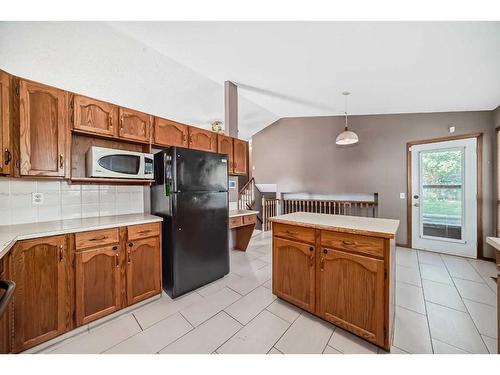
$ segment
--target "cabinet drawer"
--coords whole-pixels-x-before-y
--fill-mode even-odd
[[[108,229],[93,231],[78,233],[75,234],[75,244],[76,250],[117,243],[119,242],[119,231],[117,227]]]
[[[233,228],[235,227],[242,226],[243,224],[243,217],[241,216],[237,216],[239,217],[235,217],[229,218],[229,228]]]
[[[256,223],[256,215],[248,215],[243,217],[243,222],[246,226],[246,224],[251,224]]]
[[[315,230],[311,228],[278,223],[273,223],[273,235],[296,240],[303,242],[314,243],[315,241]]]
[[[160,234],[160,225],[157,223],[150,224],[143,224],[131,226],[127,227],[128,233],[128,240],[132,240],[150,237],[159,236]]]
[[[323,246],[345,251],[359,253],[382,258],[384,257],[384,240],[381,238],[365,236],[347,233],[329,231],[321,230],[321,245]]]

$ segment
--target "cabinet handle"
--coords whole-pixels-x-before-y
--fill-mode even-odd
[[[64,258],[63,246],[61,244],[59,247],[59,261],[62,262]]]
[[[146,234],[152,231],[151,230],[151,229],[147,230],[144,230],[137,232],[141,234]]]
[[[112,128],[113,126],[113,118],[110,114],[108,117],[108,124],[109,128]]]
[[[63,154],[60,154],[59,157],[59,163],[60,169],[63,169],[64,159]]]
[[[127,264],[131,264],[131,259],[130,255],[131,255],[130,251],[127,251]]]
[[[324,270],[324,257],[321,257],[320,260],[320,266],[322,273]]]
[[[98,237],[90,239],[88,240],[91,241],[99,241],[104,240],[108,238],[108,236],[101,236],[103,237]]]
[[[310,249],[309,250],[312,252],[314,249],[312,246],[308,248]]]
[[[187,135],[185,134],[184,133],[182,138],[183,142],[186,142],[187,140]]]
[[[121,115],[120,118],[120,130],[123,130],[123,115]]]
[[[130,241],[128,244],[129,247],[132,247],[133,245],[132,241],[131,243]]]
[[[347,241],[343,240],[343,242],[342,240],[343,244],[348,245],[357,245],[357,242],[353,241]]]
[[[8,165],[11,160],[12,160],[12,156],[10,151],[6,148],[5,151],[5,165]]]
[[[312,267],[314,262],[314,256],[315,255],[311,254],[310,259],[310,267]]]
[[[189,143],[191,143],[192,145],[193,141],[193,137],[191,134],[189,138]]]
[[[116,254],[115,257],[115,267],[118,268],[119,266],[119,254]]]

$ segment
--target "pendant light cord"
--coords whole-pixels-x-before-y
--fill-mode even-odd
[[[344,94],[345,100],[345,131],[349,130],[348,129],[348,124],[347,107],[347,100],[348,94]]]

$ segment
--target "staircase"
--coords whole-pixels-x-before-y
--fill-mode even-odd
[[[242,210],[251,210],[255,203],[255,180],[256,179],[252,178],[240,189],[238,197],[238,208]]]

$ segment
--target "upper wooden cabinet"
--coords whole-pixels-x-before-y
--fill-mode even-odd
[[[19,80],[19,106],[20,146],[20,174],[31,176],[65,176],[65,167],[67,132],[67,93],[61,90],[25,80]]]
[[[315,250],[314,246],[302,243],[279,238],[275,238],[273,250],[273,293],[279,297],[283,298],[308,311],[314,312],[315,308]]]
[[[65,236],[56,236],[18,242],[13,249],[11,269],[12,273],[11,278],[17,284],[14,296],[13,338],[13,352],[19,352],[25,350],[64,333],[68,329],[70,316],[69,307],[69,290],[70,283],[68,277],[71,266],[66,245]]]
[[[385,294],[384,261],[382,260],[331,249],[325,248],[320,253],[319,313],[323,318],[348,330],[380,346],[384,346],[384,306]]]
[[[72,95],[70,99],[70,106],[72,111],[70,118],[73,128],[74,129],[87,132],[110,136],[116,136],[118,129],[118,107],[112,104],[78,95]]]
[[[155,117],[154,122],[154,144],[162,146],[178,146],[187,148],[188,144],[189,126],[169,120],[161,118]]]
[[[189,127],[189,148],[200,150],[204,151],[217,152],[217,134],[208,130],[203,129],[194,127]]]
[[[10,142],[10,77],[7,73],[0,71],[0,174],[10,174],[12,162],[12,152]]]
[[[235,138],[233,148],[233,173],[236,175],[248,175],[248,142],[241,140]]]
[[[233,172],[233,138],[218,133],[217,138],[217,152],[223,154],[227,154],[228,156],[228,169],[230,174],[234,173]]]
[[[120,119],[119,120],[119,130],[118,134],[120,138],[148,143],[150,142],[150,137],[152,118],[150,115],[140,112],[133,110],[120,107],[119,112]]]

